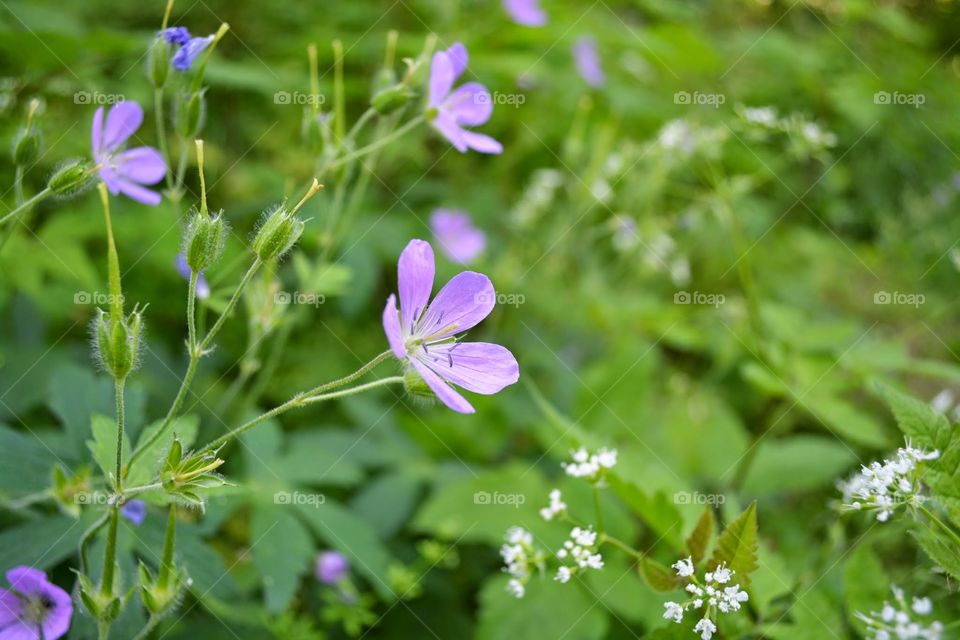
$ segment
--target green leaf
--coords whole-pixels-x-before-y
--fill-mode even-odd
[[[114,419],[100,414],[93,414],[91,421],[91,429],[93,436],[93,440],[88,440],[87,445],[101,470],[106,478],[112,478],[116,473],[116,447],[117,434],[116,423]],[[128,439],[124,437],[123,446],[123,460],[128,460],[130,455],[130,448]]]
[[[844,564],[844,599],[848,615],[851,620],[855,619],[855,613],[859,611],[863,612],[879,609],[881,603],[889,598],[889,587],[890,581],[884,572],[881,562],[868,544],[860,544],[848,557]]]
[[[711,507],[707,505],[693,530],[686,541],[686,545],[687,549],[691,555],[694,565],[698,566],[705,557],[712,537],[715,523],[713,512]]]
[[[50,471],[57,459],[54,453],[47,448],[39,437],[28,432],[19,432],[0,423],[0,491],[9,496],[14,497],[43,490],[50,485]]]
[[[745,589],[750,586],[750,574],[758,568],[758,531],[756,509],[756,502],[753,502],[744,512],[728,525],[718,539],[716,548],[708,565],[711,569],[722,563],[726,563],[727,567],[736,572],[736,581]]]
[[[960,549],[944,534],[937,530],[929,529],[911,531],[910,533],[933,562],[955,579],[960,581]]]
[[[645,557],[639,564],[640,573],[651,587],[657,591],[664,592],[674,591],[679,588],[681,583],[674,571],[670,568],[649,557]]]
[[[859,444],[875,448],[883,448],[888,446],[890,440],[885,429],[878,421],[858,407],[840,398],[830,395],[815,393],[802,400],[802,406],[823,423],[831,434],[842,437],[847,440]]]
[[[422,489],[422,482],[412,475],[398,472],[384,474],[369,483],[353,497],[350,503],[350,510],[370,523],[382,538],[387,539],[398,531],[407,520],[415,508]]]
[[[106,377],[96,377],[87,369],[71,365],[57,370],[51,378],[48,404],[50,408],[58,417],[72,440],[80,446],[90,435],[91,418],[94,413],[113,415],[115,408],[114,387],[112,381]]]
[[[784,492],[797,493],[829,485],[856,461],[856,456],[847,445],[835,438],[811,435],[798,435],[774,440],[770,439],[762,441],[744,482],[743,491],[750,496],[763,496]]]
[[[145,484],[154,480],[175,438],[179,439],[182,448],[188,450],[195,440],[198,432],[199,420],[197,416],[190,415],[174,418],[163,437],[146,450],[136,465],[128,470],[126,485],[133,486]],[[147,426],[143,431],[138,441],[138,449],[163,425],[163,418]]]
[[[81,536],[92,519],[80,519],[59,515],[45,517],[40,517],[7,529],[0,533],[0,574],[18,565],[32,566],[41,569],[47,569],[56,565],[61,561],[75,553]]]
[[[276,505],[258,504],[253,510],[251,518],[250,544],[255,566],[263,581],[265,606],[272,613],[278,613],[288,608],[294,598],[301,576],[310,570],[314,547],[311,535],[295,515],[289,505],[280,506]]]
[[[880,384],[878,390],[886,401],[895,417],[898,426],[905,436],[912,440],[913,446],[923,448],[944,451],[950,442],[952,435],[951,426],[946,417],[932,409],[929,404],[902,393],[889,386]]]
[[[683,525],[683,519],[676,505],[663,492],[658,492],[651,497],[633,483],[622,480],[614,473],[608,477],[608,483],[615,494],[629,506],[631,510],[645,522],[655,533],[657,537],[662,539],[678,551],[684,548],[682,536]]]

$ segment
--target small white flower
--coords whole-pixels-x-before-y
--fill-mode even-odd
[[[705,617],[698,622],[694,628],[694,631],[701,634],[702,640],[710,640],[717,629],[714,623],[709,619]]]
[[[925,500],[919,480],[918,463],[939,458],[939,451],[926,451],[912,447],[908,441],[906,447],[900,448],[893,459],[885,459],[881,462],[877,461],[862,467],[860,472],[837,484],[843,495],[842,508],[852,510],[874,510],[876,519],[881,522],[887,522],[896,510],[903,505],[921,505]]]
[[[916,614],[923,615],[928,615],[932,613],[932,603],[930,599],[926,597],[922,598],[913,597],[912,609]]]
[[[561,566],[558,570],[555,579],[561,583],[568,583],[572,575],[571,569],[566,566]]]
[[[550,502],[548,506],[540,510],[540,515],[544,520],[549,521],[560,515],[566,511],[567,507],[566,503],[562,501],[562,496],[559,489],[553,489],[549,494],[549,498]]]
[[[945,625],[937,621],[927,622],[914,619],[913,615],[926,616],[932,614],[933,607],[929,598],[913,598],[912,603],[908,606],[907,600],[902,589],[892,585],[891,590],[894,596],[894,603],[884,602],[880,611],[866,614],[857,611],[856,616],[867,625],[867,637],[871,640],[941,640]]]
[[[727,568],[726,568],[725,564],[720,564],[715,570],[713,574],[713,580],[721,584],[728,583],[734,572]],[[711,579],[709,572],[706,576],[708,581]]]
[[[672,567],[676,570],[678,577],[687,577],[692,576],[695,570],[692,561],[692,557],[688,557],[673,564]]]
[[[604,472],[617,464],[617,451],[613,449],[601,449],[595,454],[590,454],[586,448],[582,447],[571,452],[572,463],[560,463],[563,469],[570,477],[584,478],[594,482],[601,480]]]
[[[684,610],[680,604],[673,602],[664,603],[665,610],[663,614],[664,619],[672,620],[677,623],[681,623],[683,618]]]
[[[515,598],[523,598],[525,594],[525,586],[519,579],[513,578],[508,581],[507,588],[508,592],[512,594]]]

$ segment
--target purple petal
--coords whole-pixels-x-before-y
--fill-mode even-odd
[[[438,209],[431,216],[430,222],[433,233],[445,255],[452,261],[464,264],[471,262],[484,250],[486,243],[486,237],[483,232],[473,227],[468,214],[462,211],[453,211]]]
[[[471,82],[460,86],[444,100],[442,108],[451,113],[459,125],[475,126],[483,124],[489,120],[493,110],[492,98],[489,92],[481,83]]]
[[[315,565],[315,576],[317,580],[325,584],[334,585],[340,582],[349,570],[349,562],[343,554],[333,551],[321,552],[317,558]]]
[[[422,354],[417,357],[445,380],[469,391],[486,395],[497,393],[505,387],[517,382],[519,378],[519,366],[514,356],[508,349],[496,344],[477,342],[455,342],[441,345],[430,345],[428,354]]]
[[[155,184],[165,177],[167,169],[164,159],[157,150],[147,146],[143,146],[126,150],[116,155],[113,159],[118,175],[124,179],[128,179],[143,184]]]
[[[503,0],[503,6],[513,21],[523,26],[536,27],[543,26],[547,21],[546,13],[538,6],[538,0]]]
[[[14,592],[2,589],[0,589],[0,628],[3,628],[18,620],[22,609],[22,601]]]
[[[146,205],[155,206],[161,203],[162,199],[160,194],[144,187],[131,181],[120,179],[117,184],[119,192],[134,200]]]
[[[121,509],[121,514],[128,520],[136,526],[140,526],[146,518],[147,514],[147,507],[144,501],[135,499],[127,502]]]
[[[211,292],[211,288],[202,271],[198,275],[196,286],[196,295],[198,299],[204,300],[210,297]]]
[[[469,147],[481,153],[490,154],[500,154],[503,150],[502,144],[490,136],[470,131],[464,130],[462,134],[464,140]]]
[[[187,28],[182,26],[174,26],[161,31],[159,35],[165,38],[168,43],[180,45],[185,45],[191,38],[190,34]]]
[[[46,618],[43,622],[43,640],[56,640],[66,634],[69,629],[73,611],[72,599],[69,593],[54,584],[48,584],[44,593],[48,601],[52,602],[53,606],[48,610]]]
[[[464,72],[468,64],[468,53],[466,48],[462,43],[456,42],[444,52],[449,56],[452,64],[453,75],[455,80]]]
[[[45,572],[28,566],[19,566],[8,571],[5,575],[11,589],[25,596],[32,596],[41,593],[48,583]]]
[[[468,148],[464,135],[466,131],[460,128],[453,115],[444,112],[440,112],[435,119],[431,122],[432,126],[452,144],[456,149],[462,153],[466,152]]]
[[[392,351],[398,359],[403,360],[406,356],[406,352],[398,313],[396,305],[396,300],[395,295],[391,294],[384,309],[382,319],[383,327]]]
[[[0,631],[0,640],[40,640],[40,634],[39,630],[35,625],[31,625],[25,622],[18,620],[16,623]],[[44,640],[47,640],[46,635]]]
[[[449,408],[460,413],[467,414],[475,413],[475,410],[466,399],[446,383],[426,365],[416,359],[411,359],[411,363],[427,384],[434,392],[441,401]]]
[[[113,106],[108,113],[104,130],[101,148],[102,153],[110,153],[116,150],[141,126],[143,119],[143,110],[139,104],[133,101],[122,101]]]
[[[187,71],[196,59],[214,40],[214,35],[192,38],[177,51],[172,60],[172,66],[179,71]]]
[[[597,50],[596,43],[592,38],[586,36],[581,38],[574,44],[573,52],[577,69],[582,78],[591,86],[595,88],[601,87],[606,83],[606,78],[601,66],[599,54]]]
[[[444,52],[436,52],[433,57],[431,65],[429,87],[428,102],[428,106],[432,108],[439,107],[451,90],[455,79],[453,71],[453,65],[448,55]]]
[[[107,187],[111,194],[116,195],[120,194],[120,188],[121,180],[114,169],[109,167],[104,166],[99,170],[98,174]]]
[[[439,292],[417,325],[417,332],[420,337],[439,340],[468,330],[483,320],[493,309],[495,302],[495,292],[492,284],[486,275],[468,271],[456,275]]]
[[[417,319],[427,307],[433,287],[435,264],[433,250],[429,243],[418,238],[410,241],[400,256],[398,263],[398,286],[400,306],[402,335],[409,335]]]
[[[92,127],[92,149],[94,157],[99,163],[102,153],[102,139],[103,117],[104,109],[101,105],[96,111],[93,118]]]

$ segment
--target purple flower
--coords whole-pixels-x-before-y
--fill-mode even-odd
[[[474,408],[450,385],[454,384],[469,391],[487,395],[494,394],[519,380],[519,367],[510,350],[496,344],[458,341],[455,335],[471,328],[480,322],[492,311],[496,298],[492,283],[485,275],[469,271],[458,274],[445,285],[428,306],[433,286],[435,265],[432,246],[424,240],[411,240],[400,256],[398,266],[399,314],[395,295],[390,295],[383,313],[383,325],[391,348],[396,357],[413,368],[446,406],[460,413],[474,413]]]
[[[335,551],[326,551],[318,554],[315,564],[315,576],[317,580],[325,584],[334,585],[338,583],[345,577],[349,570],[349,563],[346,557],[340,553]]]
[[[536,27],[543,26],[547,21],[546,13],[539,7],[539,0],[503,0],[503,6],[513,21],[523,26]]]
[[[453,85],[467,67],[468,55],[466,48],[459,42],[446,50],[435,53],[431,65],[428,104],[428,117],[433,127],[453,144],[458,151],[464,153],[471,148],[482,153],[498,154],[503,151],[502,145],[491,137],[468,130],[462,127],[481,125],[488,121],[492,113],[493,107],[491,95],[482,84],[474,82],[466,83],[453,91]]]
[[[432,214],[430,220],[432,231],[443,252],[450,260],[462,264],[467,264],[471,262],[483,252],[486,244],[486,236],[482,231],[473,226],[469,214],[463,211],[455,210],[437,209]]]
[[[138,103],[131,101],[122,101],[111,107],[104,126],[103,107],[99,107],[94,116],[92,126],[92,148],[95,161],[99,167],[99,175],[113,195],[121,193],[143,204],[156,205],[161,202],[161,195],[142,186],[155,184],[164,178],[167,168],[161,154],[153,147],[143,146],[120,151],[120,149],[141,125],[144,112]]]
[[[186,27],[178,26],[168,28],[160,32],[160,36],[165,38],[168,43],[175,44],[182,46],[186,44],[191,38],[189,31]]]
[[[45,572],[26,566],[19,566],[8,571],[5,576],[10,585],[10,590],[0,589],[0,639],[9,640],[57,640],[66,634],[70,626],[73,610],[71,598],[68,593],[56,585],[48,581]]]
[[[207,299],[210,295],[211,291],[208,283],[201,271],[198,275],[196,286],[196,297],[202,300]],[[191,270],[187,262],[185,254],[181,252],[176,259],[175,265],[178,272],[183,278],[189,282],[191,275]]]
[[[172,67],[180,71],[187,71],[195,60],[213,41],[215,36],[211,35],[204,37],[197,37],[191,38],[177,50],[172,59]]]
[[[121,508],[121,515],[135,525],[140,526],[146,518],[147,512],[147,508],[146,503],[142,500],[133,499],[126,502]]]
[[[600,59],[595,40],[587,35],[577,40],[573,47],[573,53],[577,70],[580,75],[591,87],[598,88],[604,86],[606,82],[606,78],[601,66]]]

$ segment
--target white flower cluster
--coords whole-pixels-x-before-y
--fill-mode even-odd
[[[597,533],[590,528],[584,529],[576,526],[571,532],[570,539],[566,540],[563,547],[557,551],[556,557],[561,560],[571,559],[576,563],[572,566],[559,566],[555,579],[562,583],[567,583],[576,572],[580,570],[594,569],[598,570],[603,568],[604,564],[602,557],[597,551]]]
[[[801,141],[813,151],[821,150],[836,146],[838,140],[836,134],[823,128],[815,122],[806,119],[798,114],[790,114],[782,118],[773,107],[750,107],[738,105],[735,110],[744,123],[751,126],[761,133],[770,132],[780,132],[788,134]]]
[[[617,462],[617,450],[603,448],[591,455],[586,448],[582,447],[577,450],[571,452],[572,462],[561,464],[567,474],[572,477],[585,478],[593,482],[601,480],[606,470],[613,468]]]
[[[894,459],[886,459],[881,462],[873,462],[845,481],[838,482],[838,487],[843,495],[842,509],[876,511],[877,521],[886,522],[895,510],[902,505],[921,505],[925,499],[918,476],[918,463],[938,458],[940,454],[936,450],[929,452],[912,447],[908,442],[906,447],[898,449]]]
[[[546,507],[540,509],[540,515],[544,520],[549,521],[565,513],[567,508],[566,503],[562,501],[561,491],[558,489],[553,489],[549,494],[550,504]]]
[[[706,607],[702,617],[694,627],[694,631],[699,634],[702,640],[710,640],[717,629],[714,620],[717,612],[724,613],[739,611],[743,602],[749,599],[748,594],[740,589],[739,584],[730,584],[735,572],[722,563],[711,572],[706,572],[702,584],[696,577],[692,556],[679,561],[672,565],[679,577],[690,580],[684,588],[691,598],[682,603],[668,602],[664,604],[665,610],[662,618],[681,623],[684,615],[688,610],[699,610]]]
[[[532,534],[521,527],[513,527],[507,531],[505,538],[506,542],[501,548],[500,552],[505,565],[504,571],[511,576],[506,589],[517,598],[522,598],[525,593],[525,585],[529,580],[534,570],[543,571],[544,554],[534,547]]]
[[[932,604],[929,598],[914,598],[909,607],[902,590],[894,585],[891,589],[895,598],[895,605],[885,601],[881,612],[873,612],[869,615],[857,612],[856,616],[867,625],[867,637],[873,640],[939,640],[943,637],[944,625],[937,621],[926,623],[915,621],[914,616],[928,616],[932,614]]]

